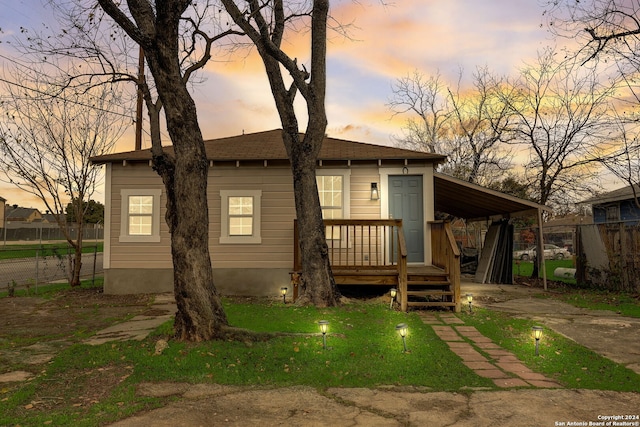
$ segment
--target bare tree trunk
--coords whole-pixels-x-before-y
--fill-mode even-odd
[[[81,240],[79,237],[77,245],[73,245],[74,254],[73,255],[72,266],[72,270],[70,284],[71,287],[81,286],[81,278],[82,256],[82,247]],[[80,233],[80,230],[77,232]]]
[[[219,296],[214,286],[208,239],[209,231],[208,203],[207,199],[208,165],[203,140],[197,120],[195,105],[186,88],[179,79],[168,78],[165,70],[158,71],[158,58],[149,61],[154,74],[165,110],[168,130],[174,143],[175,158],[171,158],[154,147],[153,163],[156,170],[162,177],[167,193],[167,207],[166,220],[171,233],[171,246],[174,274],[174,293],[178,309],[175,320],[174,329],[176,338],[195,342],[222,337],[222,329],[228,322]]]
[[[338,305],[340,296],[331,269],[325,230],[318,193],[315,170],[315,157],[304,152],[304,146],[308,147],[313,144],[304,144],[299,141],[298,133],[291,135],[283,131],[285,141],[294,140],[298,142],[291,144],[291,161],[299,237],[299,241],[301,257],[302,273],[298,303],[302,305],[309,303],[321,307]],[[305,140],[310,137],[306,135]]]
[[[136,23],[130,21],[113,0],[98,0],[101,6],[143,49],[150,71],[153,76],[160,103],[164,109],[168,132],[173,143],[174,155],[167,154],[162,147],[159,130],[159,107],[150,102],[148,87],[145,96],[151,121],[153,166],[164,182],[167,200],[166,220],[171,234],[171,246],[174,275],[174,293],[178,310],[175,317],[174,330],[176,338],[195,342],[223,337],[222,329],[229,324],[214,284],[209,248],[209,225],[207,195],[208,162],[194,101],[187,89],[186,83],[189,78],[184,76],[180,67],[180,46],[179,27],[182,15],[191,2],[185,1],[158,1],[155,10],[149,2],[128,2],[128,8]],[[137,82],[143,89],[145,82]]]
[[[312,303],[317,306],[338,306],[340,295],[334,280],[330,264],[321,207],[319,199],[315,172],[317,159],[324,139],[327,123],[325,104],[326,82],[326,53],[327,21],[329,6],[329,0],[314,0],[312,4],[311,19],[311,71],[298,67],[297,60],[289,57],[281,47],[282,39],[289,17],[285,17],[284,4],[279,0],[273,2],[273,17],[263,16],[264,10],[258,2],[250,2],[251,13],[247,14],[231,0],[221,0],[235,22],[254,43],[262,59],[283,128],[283,139],[291,164],[300,241],[302,272],[301,294],[297,303],[302,304]],[[308,122],[304,138],[300,139],[298,122],[293,103],[297,93],[301,94],[306,102]],[[282,73],[282,67],[286,68],[293,80],[288,89],[285,84]]]

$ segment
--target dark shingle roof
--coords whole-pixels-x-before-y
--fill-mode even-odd
[[[214,161],[280,160],[288,160],[282,137],[282,129],[273,130],[222,138],[205,140],[205,146],[208,159]],[[446,156],[391,147],[344,140],[326,136],[318,160],[365,160],[388,159],[419,159],[436,163],[444,161]],[[125,160],[130,161],[142,161],[151,159],[150,149],[105,155],[92,158],[93,163],[106,163]],[[165,147],[168,151],[172,152],[172,147]]]

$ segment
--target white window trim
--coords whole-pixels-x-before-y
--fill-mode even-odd
[[[350,191],[351,185],[350,181],[351,169],[316,169],[316,176],[343,176],[343,219],[350,219],[350,206],[351,202]]]
[[[219,241],[220,244],[261,244],[261,200],[262,190],[220,190],[221,202],[221,235]],[[253,234],[250,236],[233,236],[229,235],[229,210],[228,201],[229,197],[253,197]]]
[[[121,199],[121,224],[119,242],[148,242],[155,243],[160,242],[160,198],[162,193],[162,189],[122,189],[120,193]],[[130,196],[153,196],[152,227],[152,231],[151,235],[144,236],[138,235],[130,235],[128,231],[129,229],[129,223],[128,201]]]
[[[351,185],[350,181],[351,169],[316,169],[316,176],[342,176],[342,182],[343,186],[342,190],[343,194],[342,195],[343,218],[340,219],[350,219],[350,208],[351,200],[350,191]],[[331,245],[332,240],[336,244],[335,242],[342,242],[340,243],[346,250],[347,246],[347,237],[341,233],[341,239],[327,239],[328,244]]]

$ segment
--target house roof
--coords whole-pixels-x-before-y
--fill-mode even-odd
[[[214,139],[204,140],[207,158],[212,161],[224,161],[289,160],[283,142],[281,129],[267,131]],[[447,156],[436,154],[409,150],[393,147],[377,145],[340,139],[325,137],[318,159],[323,160],[400,160],[409,159],[422,160],[437,163],[443,162]],[[90,159],[95,163],[105,163],[121,161],[143,161],[152,159],[150,149],[143,150],[118,153],[94,157]],[[167,150],[172,153],[172,147],[168,146]]]
[[[6,215],[7,220],[23,220],[27,219],[35,212],[40,212],[34,208],[29,208],[19,207],[9,210]]]
[[[640,195],[640,185],[634,185],[633,187],[631,186],[624,187],[580,202],[580,204],[587,204],[596,205],[606,203],[619,201],[632,199],[634,196],[633,188],[635,187],[636,194]]]
[[[512,216],[531,215],[534,211],[541,210],[551,211],[551,209],[543,205],[493,190],[446,175],[434,172],[435,209],[470,221],[481,220],[496,216]]]

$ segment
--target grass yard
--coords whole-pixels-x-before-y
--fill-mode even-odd
[[[600,290],[593,290],[577,289],[568,287],[552,289],[553,294],[541,294],[540,297],[545,298],[555,298],[578,307],[594,310],[607,310],[616,312],[624,316],[640,318],[640,294],[634,294],[619,292]]]
[[[40,285],[39,284],[37,296],[38,298],[49,299],[58,296],[61,292],[73,290],[68,283],[51,283]],[[81,289],[93,289],[102,291],[104,280],[104,276],[98,276],[93,280],[82,280],[80,286]],[[14,290],[14,297],[26,297],[33,296],[33,289],[20,288]],[[8,292],[3,290],[0,294],[0,298],[8,298]]]
[[[60,255],[65,255],[72,252],[71,248],[64,242],[51,244],[13,245],[9,245],[0,247],[0,260],[22,258],[34,258],[36,255],[42,257]],[[83,253],[103,252],[103,242],[97,242],[93,243],[85,243],[83,247]]]
[[[76,340],[58,353],[52,361],[42,366],[33,380],[0,388],[0,425],[64,425],[89,426],[107,424],[141,411],[161,406],[173,397],[143,398],[135,393],[136,386],[144,382],[207,383],[274,388],[297,385],[304,385],[322,389],[329,387],[417,386],[433,392],[442,391],[469,393],[476,389],[493,390],[498,389],[491,380],[478,376],[464,364],[416,313],[407,314],[389,310],[385,302],[357,302],[337,308],[322,309],[285,304],[279,299],[224,299],[225,310],[231,325],[259,332],[271,332],[282,334],[265,342],[243,342],[221,341],[189,343],[171,341],[172,321],[166,322],[143,341],[110,342],[99,346],[88,346]],[[562,383],[564,387],[623,391],[637,391],[639,375],[547,329],[540,344],[540,357],[533,356],[532,322],[479,308],[473,314],[459,313],[462,319],[504,348],[512,352],[530,368]],[[407,352],[403,352],[402,341],[394,327],[399,323],[408,323]],[[318,326],[319,320],[330,321],[325,350]],[[0,353],[14,350],[18,342],[0,338]],[[168,339],[168,347],[160,354],[155,354],[156,341]],[[52,290],[51,295],[64,299],[64,293]],[[78,326],[77,336],[85,337],[86,333]]]
[[[640,375],[600,355],[545,327],[539,346],[539,356],[535,356],[535,342],[532,336],[532,327],[541,323],[512,317],[508,314],[479,308],[472,314],[460,313],[466,324],[475,326],[482,334],[490,338],[497,344],[510,351],[532,369],[558,381],[568,388],[625,391],[637,391],[640,383]]]
[[[554,275],[555,268],[575,268],[573,260],[545,260],[546,272],[547,279],[575,285],[578,282],[574,279],[568,279],[556,277]],[[533,270],[533,261],[524,261],[516,260],[513,264],[513,272],[514,276],[531,277]]]

